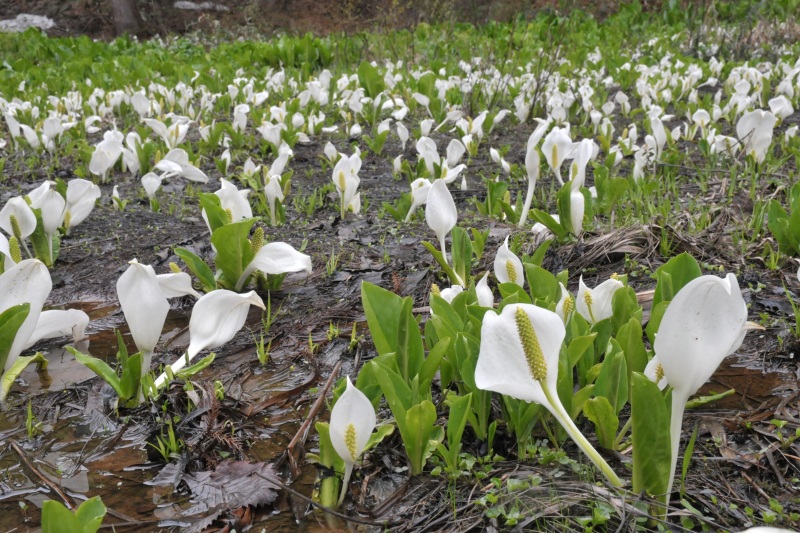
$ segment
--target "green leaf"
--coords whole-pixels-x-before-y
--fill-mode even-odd
[[[461,447],[461,440],[466,425],[472,399],[471,393],[460,397],[454,394],[449,394],[446,402],[449,407],[448,420],[446,433],[448,445],[446,451],[443,456],[447,462],[450,471],[454,472],[458,465],[458,457]]]
[[[186,248],[176,248],[175,252],[184,262],[192,273],[198,278],[202,285],[204,292],[211,292],[217,288],[217,283],[212,270],[201,258]]]
[[[612,297],[612,330],[616,333],[625,324],[630,320],[634,318],[641,321],[642,309],[638,302],[635,291],[630,286],[625,286],[615,291]]]
[[[657,284],[654,293],[652,307],[655,308],[660,302],[672,300],[679,290],[690,281],[702,275],[702,272],[696,260],[686,252],[674,257],[656,270]]]
[[[461,285],[466,282],[460,279],[453,269],[444,258],[442,252],[435,247],[432,243],[425,241],[420,242],[433,256],[438,265],[439,265],[447,276],[451,283]]]
[[[18,331],[26,319],[30,311],[30,303],[23,303],[7,308],[0,316],[0,369],[4,368]]]
[[[468,281],[473,253],[471,240],[468,231],[456,226],[451,230],[451,255],[453,262],[453,269],[459,278],[464,282]]]
[[[37,353],[33,356],[21,357],[17,358],[10,368],[5,371],[0,379],[0,404],[4,401],[12,386],[15,380],[29,364],[38,363],[42,368],[46,368],[47,364],[47,361],[41,353]]]
[[[374,99],[379,94],[385,90],[385,84],[379,70],[367,61],[363,61],[358,68],[358,75],[359,83],[364,89],[366,96]]]
[[[402,377],[408,384],[418,374],[424,360],[424,349],[421,334],[419,330],[419,325],[413,316],[412,307],[413,301],[409,298],[404,298],[398,325],[397,342],[396,363]]]
[[[568,233],[551,215],[538,209],[531,209],[530,216],[536,221],[541,223],[554,234],[558,241],[563,241],[567,239]]]
[[[526,262],[534,265],[541,266],[547,251],[553,242],[554,240],[550,239],[541,243],[530,257]]]
[[[632,372],[643,372],[648,362],[647,352],[643,340],[643,331],[639,320],[635,318],[631,318],[628,322],[619,328],[616,338],[625,356],[628,378]]]
[[[373,448],[379,444],[387,437],[394,433],[395,426],[392,424],[383,424],[377,427],[376,431],[371,434],[366,445],[365,446],[363,451],[365,452]]]
[[[411,475],[417,475],[422,472],[427,458],[437,443],[431,443],[434,434],[436,418],[436,410],[434,404],[427,400],[411,407],[406,414],[406,435],[403,435],[403,440],[411,465]]]
[[[186,379],[198,373],[207,368],[211,365],[215,358],[216,354],[213,352],[196,363],[190,366],[185,367],[178,372],[176,376],[182,379]]]
[[[638,493],[645,492],[653,496],[659,497],[662,502],[666,501],[666,492],[669,480],[671,462],[670,419],[664,397],[656,384],[640,373],[636,372],[632,374],[632,394],[631,403],[633,458],[633,490]]]
[[[625,354],[620,350],[604,360],[601,367],[600,373],[595,383],[594,395],[605,397],[614,408],[617,415],[628,401],[628,375]]]
[[[122,393],[119,393],[119,401],[124,404],[128,400],[134,398],[138,399],[138,395],[141,381],[142,371],[143,353],[137,353],[127,359],[126,363],[121,365],[123,369],[119,382]]]
[[[220,270],[228,288],[233,289],[237,283],[247,265],[249,264],[253,256],[249,240],[250,231],[256,220],[251,218],[234,223],[230,223],[220,227],[212,233],[211,242],[216,249],[217,253],[215,260],[216,267]]]
[[[685,409],[692,409],[700,407],[719,400],[731,395],[735,393],[735,389],[730,389],[721,393],[697,397],[687,402]]]
[[[95,533],[100,527],[107,511],[106,507],[98,495],[83,502],[75,512],[75,516],[82,525],[82,533]]]
[[[555,276],[547,270],[537,265],[525,262],[524,267],[526,278],[530,292],[532,301],[544,307],[555,306],[561,298],[561,290],[558,282]]]
[[[398,341],[399,323],[401,319],[401,312],[404,304],[402,298],[389,291],[367,282],[363,282],[361,286],[362,305],[364,309],[372,339],[376,349],[379,354],[395,353],[398,348]]]
[[[614,410],[614,408],[605,397],[599,396],[586,401],[583,407],[583,410],[588,419],[592,421],[595,426],[596,435],[601,446],[607,449],[613,449],[615,436],[619,426],[619,420]]]
[[[570,412],[570,417],[574,420],[576,420],[578,416],[583,409],[583,405],[592,397],[594,390],[594,384],[589,384],[578,390],[574,395],[572,401],[572,406]]]
[[[74,355],[77,361],[87,367],[109,384],[115,391],[118,395],[121,401],[130,397],[126,389],[116,371],[109,366],[106,362],[102,360],[83,353],[70,346],[64,347]]]
[[[429,394],[430,389],[430,385],[436,373],[440,369],[441,362],[450,345],[450,338],[446,337],[440,339],[426,357],[418,373],[420,384]]]
[[[212,234],[221,227],[231,222],[226,211],[222,208],[220,198],[216,195],[212,193],[199,193],[199,201],[201,208],[205,211]]]
[[[63,533],[68,532],[81,533],[83,530],[83,525],[73,512],[68,509],[60,502],[53,500],[45,500],[42,506],[42,533]]]

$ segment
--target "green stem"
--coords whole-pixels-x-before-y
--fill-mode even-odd
[[[607,463],[594,448],[580,431],[566,412],[557,395],[551,393],[544,385],[542,388],[548,401],[547,407],[578,446],[601,471],[612,485],[616,487],[621,487],[623,483]]]
[[[620,446],[621,442],[626,435],[630,429],[632,424],[632,418],[630,416],[620,431],[615,439],[613,444],[614,450],[618,450]]]

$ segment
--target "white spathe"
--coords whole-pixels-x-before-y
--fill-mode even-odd
[[[345,464],[345,470],[339,502],[341,504],[346,493],[346,488],[354,465],[362,453],[368,442],[377,422],[374,409],[370,401],[365,394],[354,386],[348,376],[345,392],[341,395],[331,411],[329,431],[332,446]]]
[[[241,294],[223,289],[218,289],[203,296],[194,305],[189,325],[190,341],[186,354],[175,361],[170,367],[173,373],[178,372],[200,352],[205,349],[212,349],[229,342],[244,325],[251,305],[264,309],[265,305],[255,291]],[[158,388],[166,382],[167,376],[164,372],[154,382]]]
[[[273,275],[303,271],[312,272],[312,264],[310,256],[303,254],[285,242],[270,242],[261,247],[244,270],[236,284],[236,291],[244,289],[244,284],[253,272],[258,271]]]
[[[0,275],[0,314],[13,306],[25,303],[31,305],[28,315],[18,330],[10,349],[3,370],[8,370],[16,360],[35,331],[44,303],[52,288],[50,273],[44,263],[36,259],[28,259],[22,261]]]
[[[613,313],[612,305],[613,293],[624,286],[618,279],[611,278],[601,283],[593,289],[588,288],[584,283],[581,276],[579,280],[579,288],[576,299],[576,311],[592,325],[603,320],[611,317]]]
[[[432,185],[428,193],[425,214],[427,223],[437,236],[445,262],[447,261],[446,245],[445,240],[447,235],[457,223],[458,213],[454,201],[445,181],[437,178]]]
[[[683,414],[686,402],[711,376],[725,357],[741,347],[747,328],[747,309],[735,275],[729,274],[724,278],[708,275],[697,277],[685,285],[668,305],[661,322],[653,346],[667,382],[673,387],[672,396],[671,427],[672,461],[667,494],[671,491],[677,460]]]
[[[494,261],[494,270],[495,276],[500,283],[506,283],[511,282],[521,287],[524,287],[524,271],[522,263],[518,256],[511,251],[508,245],[509,236],[507,236],[497,252]]]

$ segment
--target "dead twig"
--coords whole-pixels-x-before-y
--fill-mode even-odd
[[[68,509],[74,511],[76,508],[75,502],[55,483],[46,477],[30,460],[24,450],[14,441],[12,440],[8,442],[11,448],[18,456],[27,469],[40,479],[42,483],[55,492],[62,500]]]
[[[308,414],[305,420],[291,441],[287,448],[286,454],[287,454],[291,465],[292,477],[297,477],[300,473],[300,468],[296,458],[293,452],[296,446],[305,442],[310,425],[312,421],[318,414],[324,404],[325,396],[335,380],[341,366],[341,360],[338,360],[319,395]]]

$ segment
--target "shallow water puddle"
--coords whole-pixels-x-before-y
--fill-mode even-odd
[[[175,494],[172,487],[156,487],[145,484],[162,470],[164,463],[148,461],[153,453],[144,441],[156,427],[151,424],[131,425],[125,419],[103,414],[97,405],[99,384],[65,394],[67,409],[58,414],[61,405],[45,406],[42,424],[43,434],[29,441],[26,436],[24,407],[0,411],[0,439],[17,441],[39,475],[30,470],[10,446],[0,447],[0,531],[27,530],[26,524],[39,525],[39,509],[44,499],[61,499],[46,487],[39,474],[59,486],[78,503],[91,496],[100,495],[110,511],[106,523],[134,522],[146,529],[166,527],[182,521],[180,513],[191,505],[185,493]],[[228,366],[215,366],[226,386],[226,394],[238,398],[246,405],[273,399],[266,411],[254,413],[248,425],[244,461],[274,463],[282,455],[302,424],[310,404],[296,401],[319,380],[317,374],[303,363],[282,362],[292,358],[288,350],[276,350],[267,367],[253,367],[254,354],[251,349],[224,355]],[[48,370],[39,372],[33,367],[27,368],[12,390],[11,400],[23,406],[31,396],[36,410],[36,393],[43,391],[57,392],[95,377],[91,371],[76,361],[72,354],[59,346],[67,340],[58,339],[40,347],[48,361]],[[114,327],[119,328],[130,351],[135,347],[117,306],[97,303],[81,303],[65,307],[84,309],[92,319],[87,339],[76,348],[112,363],[118,346]],[[297,527],[296,516],[304,515],[306,507],[282,497],[280,502],[256,511],[252,522],[266,526]],[[188,342],[188,318],[184,312],[170,311],[159,345],[171,360]],[[311,495],[316,473],[312,465],[303,462],[301,475],[294,482],[294,488],[304,494]],[[306,442],[306,449],[314,447],[312,435]]]

